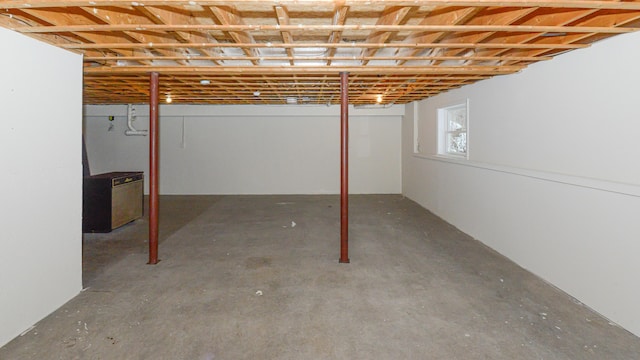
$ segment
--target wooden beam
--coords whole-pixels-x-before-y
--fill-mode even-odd
[[[237,10],[235,8],[227,6],[212,6],[208,8],[215,17],[220,23],[221,25],[230,26],[243,26],[244,24],[242,17],[237,14]],[[255,44],[255,41],[252,35],[245,30],[231,30],[227,32],[238,45],[243,44]],[[240,47],[247,56],[259,57],[260,55],[259,50],[253,47],[241,46]],[[252,61],[253,65],[258,65],[260,61]]]
[[[355,66],[351,67],[343,66],[305,67],[276,66],[244,67],[240,66],[208,67],[204,66],[198,67],[192,67],[176,66],[172,67],[162,66],[120,66],[118,67],[89,67],[84,69],[84,74],[117,74],[136,73],[153,71],[165,74],[259,74],[266,72],[273,74],[322,74],[340,72],[349,72],[355,74],[466,74],[489,74],[496,75],[513,73],[522,70],[525,66],[467,66],[463,67],[441,66],[430,67],[426,66],[406,66],[402,67],[390,66],[369,66],[365,67]]]
[[[132,21],[131,14],[127,14],[111,9],[102,9],[80,8],[90,16],[95,18],[104,23],[104,25],[98,25],[100,26],[111,27],[116,26],[119,24],[130,22]],[[152,34],[139,32],[131,30],[122,30],[123,34],[134,42],[143,43],[164,43],[168,42],[168,39]],[[162,55],[175,55],[177,52],[170,48],[165,48],[163,49],[156,49],[157,52]],[[140,16],[134,19],[138,23],[143,21],[150,25],[149,20],[145,17]],[[185,61],[178,60],[178,64],[186,65]],[[121,30],[113,30],[117,32]]]
[[[559,8],[581,8],[627,10],[640,10],[640,2],[633,2],[609,0],[566,0],[562,1],[552,0],[540,0],[532,1],[510,0],[506,1],[494,0],[429,0],[429,5],[440,6],[463,6],[472,7],[476,6],[487,7],[536,7]],[[54,0],[0,0],[0,9],[27,8],[60,7],[60,1]],[[64,2],[65,7],[84,6],[93,6],[97,7],[116,6],[124,7],[139,6],[129,0],[69,0]],[[143,6],[177,6],[186,7],[193,6],[194,1],[186,0],[145,0]],[[280,4],[295,4],[301,2],[298,0],[236,0],[235,3],[246,5],[254,4],[259,5],[268,4],[274,6]],[[385,3],[396,6],[416,6],[416,0],[386,0]],[[199,6],[221,6],[228,5],[229,1],[218,0],[214,1],[197,1]],[[346,6],[370,4],[371,0],[345,0]]]
[[[114,24],[97,24],[54,26],[25,26],[11,29],[23,33],[89,32],[110,32],[119,31],[136,32],[167,31],[171,32],[180,31],[221,31],[233,33],[237,43],[255,43],[249,32],[273,31],[290,32],[302,32],[314,30],[333,32],[354,31],[358,30],[379,32],[371,35],[371,40],[364,43],[382,43],[389,35],[379,34],[404,31],[421,32],[520,32],[542,33],[555,32],[578,33],[598,33],[617,34],[628,33],[640,30],[638,27],[584,26],[498,25],[458,25],[454,24],[444,25],[423,24],[415,25],[266,25],[225,24],[221,25],[135,24]],[[475,8],[466,8],[465,12],[469,12]],[[226,22],[236,18],[228,18],[224,17]]]
[[[441,23],[456,25],[466,21],[481,10],[481,8],[453,8],[448,11],[442,11],[435,13],[430,13],[425,16],[420,23],[420,25],[427,26],[431,26],[435,24],[443,24]],[[426,42],[439,43],[441,39],[445,37],[447,33],[443,31],[437,32],[415,32],[408,36],[402,43],[413,43]],[[404,56],[414,56],[425,50],[424,48],[418,48],[414,49],[406,48],[399,51],[400,54]],[[403,65],[407,61],[399,60],[396,65]],[[430,50],[440,52],[439,48],[434,48]]]
[[[35,9],[23,9],[21,12],[30,16],[35,19],[40,23],[50,24],[44,26],[57,26],[64,23],[63,27],[73,23],[82,22],[88,22],[88,19],[75,13],[65,14],[57,14],[52,12]],[[66,34],[60,34],[60,38],[42,38],[46,42],[58,46],[62,45],[68,41],[66,36],[77,41],[82,41],[90,43],[99,43],[106,40],[112,42],[129,43],[129,41],[121,36],[113,35],[115,34],[100,35],[89,33],[76,34],[69,32]],[[109,53],[113,53],[123,55],[132,55],[131,53],[120,49],[100,49]],[[150,62],[145,62],[145,64],[150,64]]]
[[[415,7],[397,7],[394,6],[386,8],[378,19],[374,28],[365,41],[365,43],[386,43],[389,38],[392,34],[392,32],[383,30],[384,27],[393,26],[397,26],[403,22],[410,11],[418,9]],[[373,56],[380,48],[364,48],[361,56],[368,57]],[[361,64],[366,65],[369,60],[363,60]]]
[[[172,25],[176,24],[191,25],[199,25],[198,18],[173,11],[170,11],[163,8],[156,8],[148,6],[136,7],[136,10],[145,15],[151,21],[158,25]],[[195,42],[206,43],[215,43],[218,41],[211,36],[207,36],[203,35],[199,32],[189,31],[190,32],[180,31],[167,31],[178,41],[182,43],[191,43]],[[203,55],[208,56],[217,56],[221,54],[218,50],[210,51],[206,49],[199,49],[198,52]],[[217,65],[222,65],[221,63],[214,59],[210,59]],[[189,58],[185,60],[190,60]]]
[[[103,56],[85,56],[83,61],[107,61],[126,60],[130,61],[171,60],[208,60],[212,61],[231,60],[260,60],[258,59],[273,61],[291,61],[295,60],[295,56],[265,56],[259,57],[233,56],[165,56],[158,56],[148,55],[142,56],[138,55],[134,56],[118,56],[107,55]],[[361,56],[357,57],[347,56],[335,56],[330,58],[327,56],[319,56],[305,57],[305,60],[323,61],[336,60],[341,60],[345,61],[352,60],[368,61],[373,60],[394,60],[417,61],[434,61],[438,60],[443,61],[465,61],[470,59],[462,55],[447,56],[435,55],[421,55],[419,56]],[[483,61],[542,61],[554,58],[550,56],[506,56],[473,56],[472,60]]]
[[[494,24],[509,25],[529,15],[538,10],[537,8],[524,8],[516,9],[506,8],[504,11],[494,12],[485,16],[480,15],[475,17],[469,21],[469,25],[485,25]],[[486,40],[498,32],[486,31],[488,32],[472,33],[466,33],[463,38],[473,43],[484,42],[492,42]],[[464,50],[454,49],[449,51],[456,55],[465,55],[466,51]],[[478,54],[474,53],[474,56],[469,57],[468,64],[473,64]],[[453,40],[449,41],[446,37],[440,41],[443,42],[454,42]],[[526,41],[515,41],[515,40],[510,43],[523,43]],[[438,64],[439,60],[435,60],[433,64]],[[535,24],[539,26],[544,24]]]
[[[581,9],[577,10],[569,10],[556,13],[555,12],[537,15],[526,20],[523,24],[525,25],[529,24],[544,25],[552,24],[559,25],[571,24],[580,19],[593,14],[598,10],[590,9],[586,10]],[[489,43],[503,43],[507,42],[530,43],[536,39],[541,40],[542,33],[525,33],[523,34],[502,34],[499,36],[495,34],[482,40]],[[482,55],[497,55],[509,53],[512,49],[495,49],[493,50],[486,50],[482,51]],[[573,43],[572,39],[565,37],[561,40],[556,38],[556,43]],[[548,52],[548,49],[536,51],[536,53],[543,54]],[[547,43],[545,40],[540,42]]]
[[[344,0],[338,0],[335,5],[334,14],[332,18],[332,25],[337,26],[342,26],[345,24],[349,7],[344,5]],[[332,44],[336,44],[340,42],[342,38],[342,31],[340,30],[338,31],[332,31],[328,39],[327,43]],[[331,66],[331,59],[335,54],[338,48],[332,47],[328,47],[328,55],[329,59],[326,64]]]
[[[588,47],[588,44],[551,44],[529,43],[448,43],[444,44],[440,43],[424,43],[375,44],[353,43],[299,43],[293,44],[259,43],[190,43],[186,44],[180,43],[110,43],[82,44],[61,44],[60,47],[67,49],[137,49],[146,48],[150,49],[161,48],[304,48],[315,47],[338,48],[451,48],[484,48],[503,49],[507,48],[524,49],[575,49]]]
[[[286,27],[290,25],[290,20],[287,9],[284,7],[279,5],[274,7],[277,16],[279,27]],[[290,31],[286,30],[281,30],[281,34],[284,44],[291,44],[294,42],[293,37]],[[289,58],[290,65],[295,65],[293,50],[292,48],[287,48],[286,52]]]
[[[479,75],[455,74],[408,74],[396,74],[387,81],[392,82],[397,82],[401,83],[409,79],[414,79],[418,82],[431,81],[439,82],[456,81],[462,79],[480,79]],[[145,74],[125,73],[123,74],[85,74],[85,80],[90,81],[99,81],[103,83],[123,84],[124,83],[136,83],[141,82],[146,85],[148,81]],[[263,74],[234,74],[232,80],[235,82],[239,81],[252,83],[271,82],[277,84],[287,84],[292,82],[291,74],[271,74],[267,75]],[[184,81],[193,81],[205,78],[222,83],[230,82],[230,78],[222,74],[178,74],[176,75],[166,76],[164,83],[173,79],[181,79]],[[309,74],[304,77],[307,84],[314,84],[318,81],[324,81],[329,84],[337,86],[339,80],[337,72],[328,74]],[[352,74],[352,79],[356,79],[361,82],[376,81],[380,78],[377,74]]]

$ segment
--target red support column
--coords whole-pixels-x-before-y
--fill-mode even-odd
[[[341,219],[340,217],[341,229],[340,256],[339,263],[349,263],[348,248],[348,107],[349,103],[348,90],[348,72],[340,72],[340,79],[341,124],[341,190],[340,207]]]
[[[148,264],[158,264],[158,244],[159,222],[159,182],[158,178],[159,170],[159,138],[158,134],[159,122],[159,74],[153,71],[150,75],[150,102],[149,137],[149,232],[149,260]]]

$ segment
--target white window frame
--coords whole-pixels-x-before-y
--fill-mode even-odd
[[[469,98],[461,101],[456,102],[444,107],[438,108],[437,112],[438,122],[438,155],[460,159],[469,159]],[[466,151],[464,152],[449,151],[450,147],[449,141],[450,137],[447,135],[454,134],[466,133]],[[459,112],[462,110],[465,117],[465,127],[461,129],[451,130],[449,127],[448,117],[454,112]]]

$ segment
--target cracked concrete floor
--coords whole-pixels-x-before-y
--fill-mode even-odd
[[[350,264],[339,264],[339,200],[337,196],[165,196],[161,197],[160,263],[154,266],[146,265],[146,218],[109,233],[84,235],[84,291],[24,334],[0,349],[0,359],[640,359],[640,340],[418,206],[400,195],[364,195],[350,197]]]

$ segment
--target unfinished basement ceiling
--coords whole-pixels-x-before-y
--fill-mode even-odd
[[[250,0],[228,1],[143,1],[94,0],[90,1],[0,0],[0,25],[55,45],[84,55],[84,104],[148,103],[149,72],[159,72],[161,99],[184,104],[339,104],[339,72],[349,72],[350,102],[354,104],[401,104],[421,99],[493,76],[515,73],[538,61],[548,60],[560,53],[589,46],[592,42],[617,34],[635,31],[640,24],[640,1],[486,1],[435,0],[427,1],[298,0],[262,1]]]

